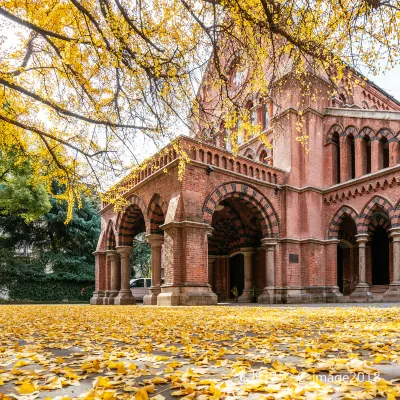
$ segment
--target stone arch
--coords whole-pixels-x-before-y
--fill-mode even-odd
[[[343,131],[343,127],[342,126],[338,124],[333,124],[335,125],[332,125],[327,134],[326,139],[326,143],[331,143],[332,141],[333,135],[334,133],[338,133],[340,137]]]
[[[383,128],[379,130],[375,136],[375,140],[379,140],[383,138],[386,138],[389,143],[392,142],[396,142],[397,140],[396,136],[392,133],[392,131],[386,128]]]
[[[149,228],[150,224],[147,214],[147,209],[142,199],[141,199],[136,195],[134,195],[128,199],[129,205],[125,207],[124,211],[121,212],[122,215],[119,217],[119,221],[117,238],[117,242],[119,246],[131,246],[134,237],[139,233],[143,231],[149,232]]]
[[[279,221],[276,213],[269,201],[256,189],[248,185],[237,182],[232,182],[223,184],[214,190],[207,198],[203,207],[203,212],[204,222],[211,224],[213,214],[217,205],[224,200],[230,198],[236,198],[240,201],[247,203],[259,218],[260,226],[264,237],[279,237]]]
[[[343,136],[347,137],[352,134],[355,139],[358,135],[358,131],[357,128],[351,125],[347,127],[346,127],[345,131],[340,134],[339,136]]]
[[[381,226],[385,229],[388,234],[390,234],[389,229],[390,231],[391,225],[387,217],[381,214],[379,214],[371,221],[370,222],[368,226],[368,233],[370,237],[372,236],[376,229],[380,226]]]
[[[111,219],[108,223],[105,234],[105,244],[106,250],[115,250],[116,244],[116,239],[112,220]]]
[[[249,148],[247,148],[244,153],[244,157],[246,157],[252,160],[256,160],[256,155],[253,149]]]
[[[343,205],[335,214],[329,226],[328,231],[328,239],[338,239],[339,231],[340,224],[341,224],[345,216],[347,216],[353,220],[357,227],[357,222],[359,217],[357,211],[351,207],[347,205]]]
[[[163,234],[163,230],[159,227],[164,224],[167,211],[167,204],[158,193],[155,193],[150,200],[147,213],[150,225],[149,229],[151,234]]]
[[[380,196],[374,196],[366,205],[363,209],[360,215],[357,227],[358,234],[368,234],[368,226],[371,219],[375,211],[379,210],[383,211],[387,215],[389,223],[391,223],[394,213],[394,209],[390,201]]]
[[[399,200],[396,205],[394,212],[394,214],[392,220],[392,227],[395,228],[399,228],[400,226],[400,200]]]
[[[375,133],[373,129],[367,126],[365,127],[363,127],[355,137],[356,138],[364,138],[365,136],[369,136],[370,139],[372,140],[372,139],[375,135]]]

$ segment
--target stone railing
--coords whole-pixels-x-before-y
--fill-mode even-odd
[[[181,136],[176,140],[180,141],[178,147],[184,150],[189,157],[191,161],[197,162],[224,170],[240,174],[249,178],[254,179],[273,184],[283,184],[285,172],[281,170],[242,156],[235,156],[230,152],[225,150],[185,136]],[[122,191],[119,190],[119,195],[129,192],[140,183],[159,171],[167,167],[180,157],[176,149],[173,144],[169,144],[153,156],[146,166],[137,170],[135,174],[131,174],[121,180],[115,187],[119,189],[123,187]],[[108,206],[109,202],[102,202],[102,208]]]

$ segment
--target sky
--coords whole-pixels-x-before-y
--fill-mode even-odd
[[[389,71],[385,74],[381,74],[376,76],[372,76],[366,73],[365,74],[368,78],[398,100],[400,101],[400,66],[397,67]]]

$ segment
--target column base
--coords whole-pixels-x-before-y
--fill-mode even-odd
[[[110,290],[106,291],[104,296],[103,299],[103,304],[106,305],[113,305],[114,303],[115,298],[118,296],[119,292],[118,290],[114,291],[115,290]]]
[[[144,296],[143,300],[143,304],[146,305],[157,305],[157,298],[160,293],[161,293],[161,289],[160,286],[155,286],[157,287],[150,287],[149,292],[148,294]]]
[[[338,286],[326,287],[318,287],[302,287],[292,288],[285,287],[281,288],[271,287],[267,287],[263,289],[263,293],[258,298],[258,303],[267,304],[294,304],[317,303],[325,303],[340,302],[343,296],[340,292]]]
[[[133,298],[132,292],[128,289],[124,289],[119,291],[118,296],[114,298],[114,305],[132,305],[136,304],[136,300],[134,296]]]
[[[186,306],[209,305],[217,305],[217,295],[212,292],[210,285],[180,284],[182,285],[165,285],[161,286],[161,293],[157,297],[157,305],[162,306]]]
[[[395,302],[400,301],[400,281],[396,281],[398,282],[392,282],[389,287],[389,288],[383,295],[383,299],[386,301],[393,301]]]
[[[353,293],[350,294],[350,297],[351,301],[358,302],[366,302],[371,301],[373,296],[371,292],[369,290],[369,285],[366,283],[358,283]]]
[[[252,290],[250,289],[244,289],[242,295],[238,297],[238,302],[243,303],[253,303],[253,297]]]
[[[92,298],[90,300],[90,304],[93,305],[102,305],[104,301],[105,292],[103,291],[94,291],[93,294]]]

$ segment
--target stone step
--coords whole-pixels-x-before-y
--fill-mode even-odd
[[[389,288],[389,285],[374,285],[370,286],[370,292],[373,294],[382,294],[386,292]]]

